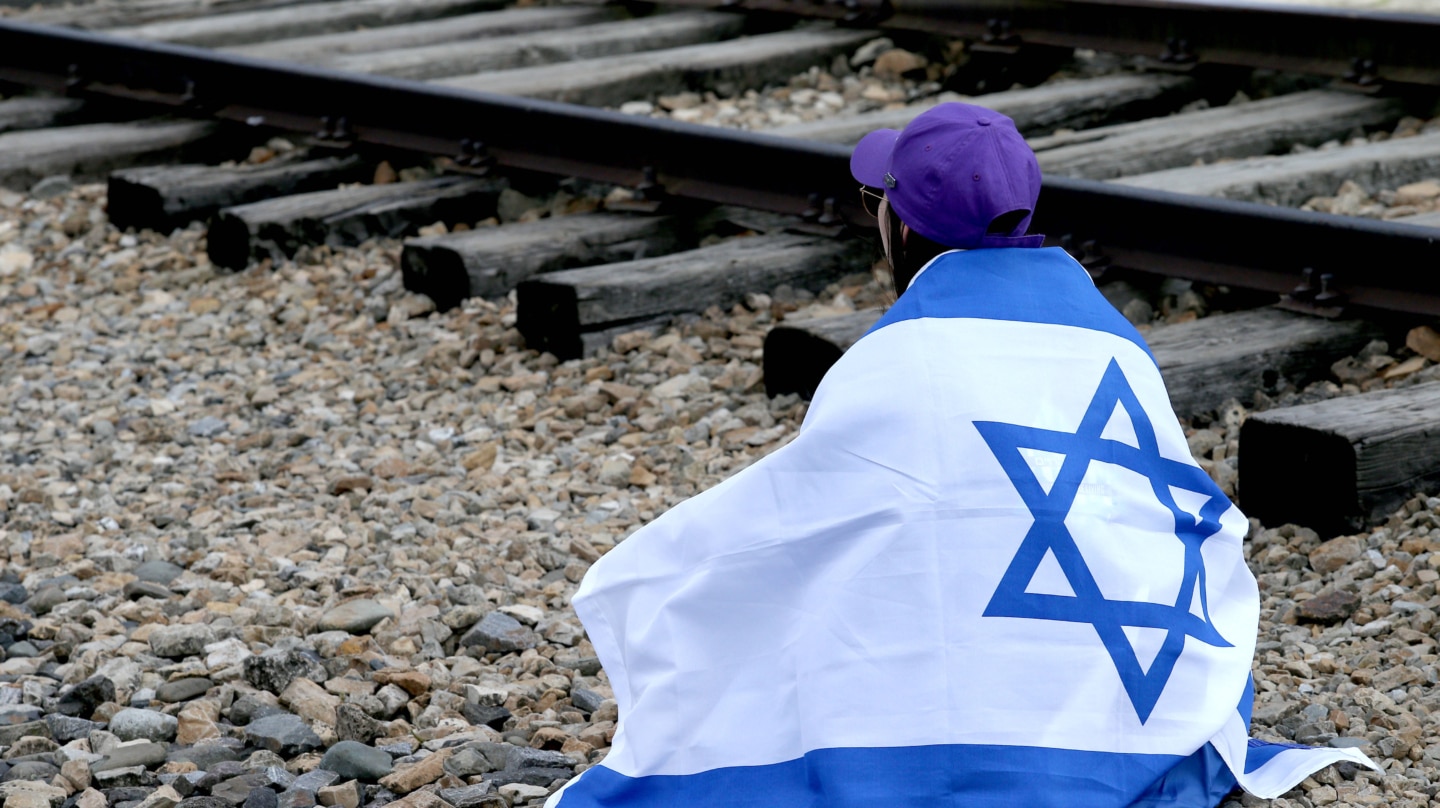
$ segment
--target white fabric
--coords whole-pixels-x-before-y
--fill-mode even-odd
[[[1152,711],[1144,718],[1120,685],[1119,666],[1090,623],[984,615],[1036,519],[975,424],[993,422],[1075,433],[1113,362],[1153,425],[1161,458],[1195,466],[1152,358],[1137,343],[1108,332],[1063,325],[982,319],[920,318],[890,324],[860,340],[827,375],[794,442],[679,506],[602,557],[589,571],[573,601],[611,680],[622,721],[604,766],[629,777],[693,774],[719,768],[781,763],[826,748],[985,744],[1126,753],[1190,755],[1212,740],[1245,787],[1272,797],[1332,759],[1374,765],[1354,749],[1281,765],[1244,775],[1245,727],[1236,709],[1248,682],[1258,616],[1258,588],[1240,552],[1248,521],[1231,505],[1219,519],[1224,528],[1200,545],[1205,571],[1192,608],[1230,644],[1224,647],[1188,637]],[[1144,476],[1118,465],[1091,460],[1065,522],[1105,599],[1176,605],[1185,552],[1173,519]],[[1165,630],[1128,627],[1125,633],[1143,672],[1154,664]],[[1049,557],[1038,565],[1025,593],[1067,595],[1067,576]],[[1048,489],[1065,458],[1036,450],[1021,452],[1039,484]],[[1118,405],[1100,438],[1134,447],[1136,426]],[[1197,513],[1211,493],[1170,488],[1179,509]]]

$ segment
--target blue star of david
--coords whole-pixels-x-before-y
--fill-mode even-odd
[[[1231,647],[1210,621],[1201,544],[1220,530],[1219,518],[1231,505],[1207,475],[1197,466],[1160,457],[1154,427],[1117,363],[1112,359],[1075,433],[996,422],[974,423],[1035,519],[986,608],[986,617],[1025,618],[1091,624],[1108,652],[1142,725],[1147,721],[1177,664],[1187,636],[1216,647]],[[1174,605],[1105,599],[1065,522],[1091,462],[1110,463],[1146,476],[1156,499],[1174,515],[1175,535],[1184,545],[1184,570]],[[1053,554],[1074,595],[1040,594],[1026,591],[1048,552]],[[1147,627],[1166,631],[1161,648],[1148,669],[1143,668],[1123,630],[1127,627]],[[1047,492],[1020,450],[1033,449],[1064,455],[1063,464]],[[1129,416],[1138,446],[1100,436],[1118,406]],[[1178,508],[1170,486],[1209,496],[1197,515]],[[1200,615],[1191,611],[1198,599]]]

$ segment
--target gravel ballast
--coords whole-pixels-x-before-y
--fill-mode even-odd
[[[815,296],[782,288],[651,333],[622,334],[600,357],[561,363],[522,347],[512,302],[473,300],[446,314],[401,288],[397,242],[304,251],[294,262],[219,275],[205,262],[202,232],[120,234],[104,222],[102,187],[83,185],[42,201],[0,191],[0,400],[0,740],[6,808],[235,808],[385,805],[479,808],[532,804],[606,755],[618,716],[608,681],[568,603],[589,564],[639,526],[788,441],[806,409],[795,397],[765,398],[760,371],[761,338],[776,317],[819,316],[879,304],[884,294],[868,276],[853,277]],[[1440,764],[1440,737],[1434,729],[1440,500],[1418,497],[1382,528],[1331,542],[1295,526],[1255,526],[1247,549],[1263,593],[1255,731],[1268,739],[1361,747],[1387,768],[1387,776],[1341,767],[1318,774],[1275,806],[1428,806]],[[1219,478],[1247,410],[1239,405],[1191,428],[1192,449]]]

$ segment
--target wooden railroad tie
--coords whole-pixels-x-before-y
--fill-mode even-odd
[[[1043,172],[1090,179],[1107,179],[1191,165],[1198,160],[1206,161],[1271,154],[1299,143],[1312,146],[1348,136],[1354,130],[1388,125],[1400,119],[1405,111],[1398,101],[1331,91],[1315,90],[1246,103],[1051,136],[1030,141]]]
[[[572,29],[536,32],[339,57],[326,64],[336,69],[420,80],[515,69],[694,45],[735,37],[741,33],[745,21],[743,15],[692,11],[614,22],[605,22]]]
[[[542,273],[591,265],[616,263],[667,254],[683,245],[678,221],[674,217],[633,215],[620,213],[597,213],[549,218],[531,222],[407,240],[400,258],[406,289],[428,295],[442,312],[460,304],[466,296],[497,297],[507,294],[520,283]]]
[[[1431,133],[1342,148],[1176,169],[1120,178],[1117,183],[1139,187],[1287,206],[1298,206],[1313,197],[1332,195],[1345,180],[1353,180],[1369,191],[1396,187],[1440,175],[1440,133]]]
[[[1359,320],[1329,320],[1268,308],[1207,316],[1187,323],[1158,327],[1144,335],[1165,379],[1175,413],[1184,417],[1215,410],[1230,398],[1248,402],[1255,391],[1287,380],[1301,386],[1325,377],[1333,362],[1352,354],[1381,334],[1375,326]],[[880,318],[877,310],[829,318],[820,318],[775,326],[767,335],[763,351],[766,388],[771,395],[797,393],[809,398],[827,368]]]
[[[76,4],[68,0],[39,0],[38,4],[26,0],[6,0],[7,3],[28,7],[39,5],[45,8],[30,8],[22,18],[28,23],[69,26],[90,30],[112,29],[124,26],[134,26],[193,17],[199,11],[216,14],[279,8],[306,4],[307,0],[217,0],[203,4],[194,0],[128,0],[122,3],[92,3]]]
[[[562,360],[586,355],[609,343],[609,336],[685,312],[699,312],[711,306],[730,307],[754,289],[771,289],[784,284],[815,291],[845,275],[865,268],[870,250],[856,243],[805,235],[771,234],[732,239],[702,248],[662,257],[549,273],[518,285],[517,326],[530,348],[553,353]]]
[[[107,208],[112,224],[120,228],[134,227],[166,230],[182,226],[191,221],[207,219],[223,208],[259,201],[277,196],[330,189],[343,182],[355,182],[364,178],[365,163],[356,156],[291,161],[277,160],[261,164],[224,167],[190,164],[133,168],[112,172],[109,179]]]
[[[444,79],[438,83],[475,90],[598,106],[617,105],[637,98],[694,90],[714,89],[723,83],[738,88],[759,86],[772,81],[784,81],[797,72],[852,49],[874,35],[868,31],[816,28],[757,35],[728,41]]]
[[[221,130],[216,123],[196,121],[143,121],[131,123],[105,123],[0,133],[0,186],[23,191],[39,180],[52,175],[69,175],[78,179],[100,179],[112,170],[147,162],[158,162],[189,150],[208,151],[206,141],[216,137]]]
[[[896,109],[832,117],[766,130],[772,134],[803,139],[854,145],[869,132],[884,128],[900,129],[924,111],[944,101],[961,100],[994,110],[1012,118],[1020,131],[1028,137],[1047,135],[1060,128],[1080,129],[1174,112],[1199,96],[1199,84],[1183,76],[1137,73],[1068,81],[1060,81],[1036,87],[985,94],[967,98],[949,93]]]
[[[238,270],[265,258],[279,260],[293,255],[302,246],[314,244],[353,245],[376,236],[398,237],[414,233],[420,227],[438,221],[470,221],[494,215],[499,192],[507,185],[501,180],[442,177],[436,179],[349,188],[293,195],[222,209],[208,232],[208,250],[211,261],[218,266]]]
[[[0,133],[15,130],[35,129],[63,125],[80,112],[83,103],[76,99],[49,97],[27,97],[21,96],[0,101]]]
[[[253,57],[330,65],[334,61],[354,55],[419,47],[585,25],[617,18],[619,9],[596,6],[563,7],[533,6],[497,10],[364,30],[296,37],[226,48],[230,52]]]
[[[1174,410],[1183,418],[1215,410],[1231,398],[1249,405],[1255,391],[1287,381],[1299,387],[1328,377],[1333,362],[1355,353],[1382,334],[1379,328],[1363,320],[1332,320],[1270,308],[1210,315],[1190,322],[1156,327],[1145,335],[1164,377]]]
[[[1433,491],[1440,478],[1440,419],[1440,382],[1377,391],[1251,414],[1240,431],[1239,487],[1240,501],[1247,514],[1267,524],[1300,523],[1327,535],[1356,532],[1387,517],[1417,491]]]
[[[106,33],[126,39],[143,39],[198,46],[214,47],[249,44],[289,36],[302,36],[429,19],[499,7],[504,0],[349,0],[349,2],[313,3],[280,8],[240,12],[107,29]]]

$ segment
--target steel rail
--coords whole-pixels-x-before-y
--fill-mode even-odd
[[[1303,7],[1280,7],[1242,0],[1199,2],[1192,0],[665,0],[666,5],[735,8],[827,19],[973,40],[983,50],[1016,50],[1024,44],[1081,48],[1148,57],[1179,72],[1204,64],[1260,68],[1338,78],[1360,86],[1378,87],[1384,84],[1440,86],[1440,15]]]
[[[0,79],[87,97],[133,100],[193,116],[312,135],[335,146],[376,146],[450,158],[468,170],[523,169],[648,189],[652,198],[736,204],[802,217],[819,228],[871,227],[849,173],[847,147],[626,115],[608,111],[243,57],[181,46],[126,41],[89,32],[0,21]],[[1100,182],[1053,177],[1046,179],[1034,227],[1084,254],[1086,262],[1277,292],[1290,292],[1307,268],[1331,277],[1320,303],[1329,308],[1345,303],[1424,315],[1440,315],[1440,240],[1432,229],[1126,187]]]

